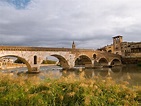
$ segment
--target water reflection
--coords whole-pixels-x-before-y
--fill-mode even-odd
[[[124,81],[128,81],[131,86],[136,85],[141,85],[141,67],[139,67],[135,65],[127,65],[129,66],[116,67],[108,68],[92,69],[83,69],[84,76],[87,78],[91,78],[97,76],[101,76],[99,77],[105,78],[110,76],[111,77],[117,82]],[[37,76],[43,79],[50,77],[51,79],[51,77],[56,78],[61,78],[59,77],[63,76],[65,77],[73,74],[74,75],[77,77],[78,77],[80,73],[83,73],[78,70],[80,69],[70,70],[72,71],[64,70],[62,72],[62,68],[57,66],[45,66],[40,68],[41,72],[40,74],[25,74],[25,73],[27,70],[27,68],[20,68],[4,70],[0,70],[3,73],[11,73],[15,75],[25,75],[23,76],[28,77]]]
[[[131,86],[136,85],[141,85],[141,67],[137,67],[136,65],[129,65],[131,66],[116,67],[111,68],[99,69],[90,69],[92,70],[88,69],[90,70],[85,69],[84,72],[85,70],[85,74],[87,77],[100,76],[104,78],[109,76],[113,78],[113,80],[115,80],[117,82],[124,81],[128,81]]]

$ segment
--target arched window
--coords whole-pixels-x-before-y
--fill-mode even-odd
[[[97,59],[95,58],[97,57],[95,53],[93,56],[94,59]]]
[[[34,64],[37,64],[37,56],[34,56]]]

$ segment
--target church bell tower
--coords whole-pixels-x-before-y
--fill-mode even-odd
[[[72,49],[75,49],[76,47],[74,41],[73,41],[72,45]]]

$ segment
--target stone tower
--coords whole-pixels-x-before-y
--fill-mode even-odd
[[[121,45],[123,41],[122,38],[122,36],[117,36],[113,37],[113,51],[116,55],[117,54],[121,55],[122,54],[121,51]]]
[[[73,41],[72,45],[72,49],[75,49],[76,47],[74,41]]]

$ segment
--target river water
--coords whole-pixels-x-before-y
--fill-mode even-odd
[[[128,81],[131,86],[137,85],[141,86],[141,67],[134,65],[129,65],[125,66],[120,66],[109,68],[92,69],[83,69],[84,74],[86,78],[92,78],[90,77],[100,76],[101,78],[105,78],[110,76],[114,80],[117,82],[124,81]],[[42,73],[36,74],[24,74],[27,70],[27,68],[23,67],[24,68],[7,69],[0,70],[1,73],[7,73],[15,75],[22,75],[20,74],[27,76],[25,77],[37,76],[41,78],[45,78],[50,77],[58,78],[62,76],[67,76],[72,74],[76,76],[76,77],[81,73],[80,70],[77,69],[69,71],[65,70],[66,71],[62,71],[62,68],[57,66],[44,66],[40,68],[41,72]]]

